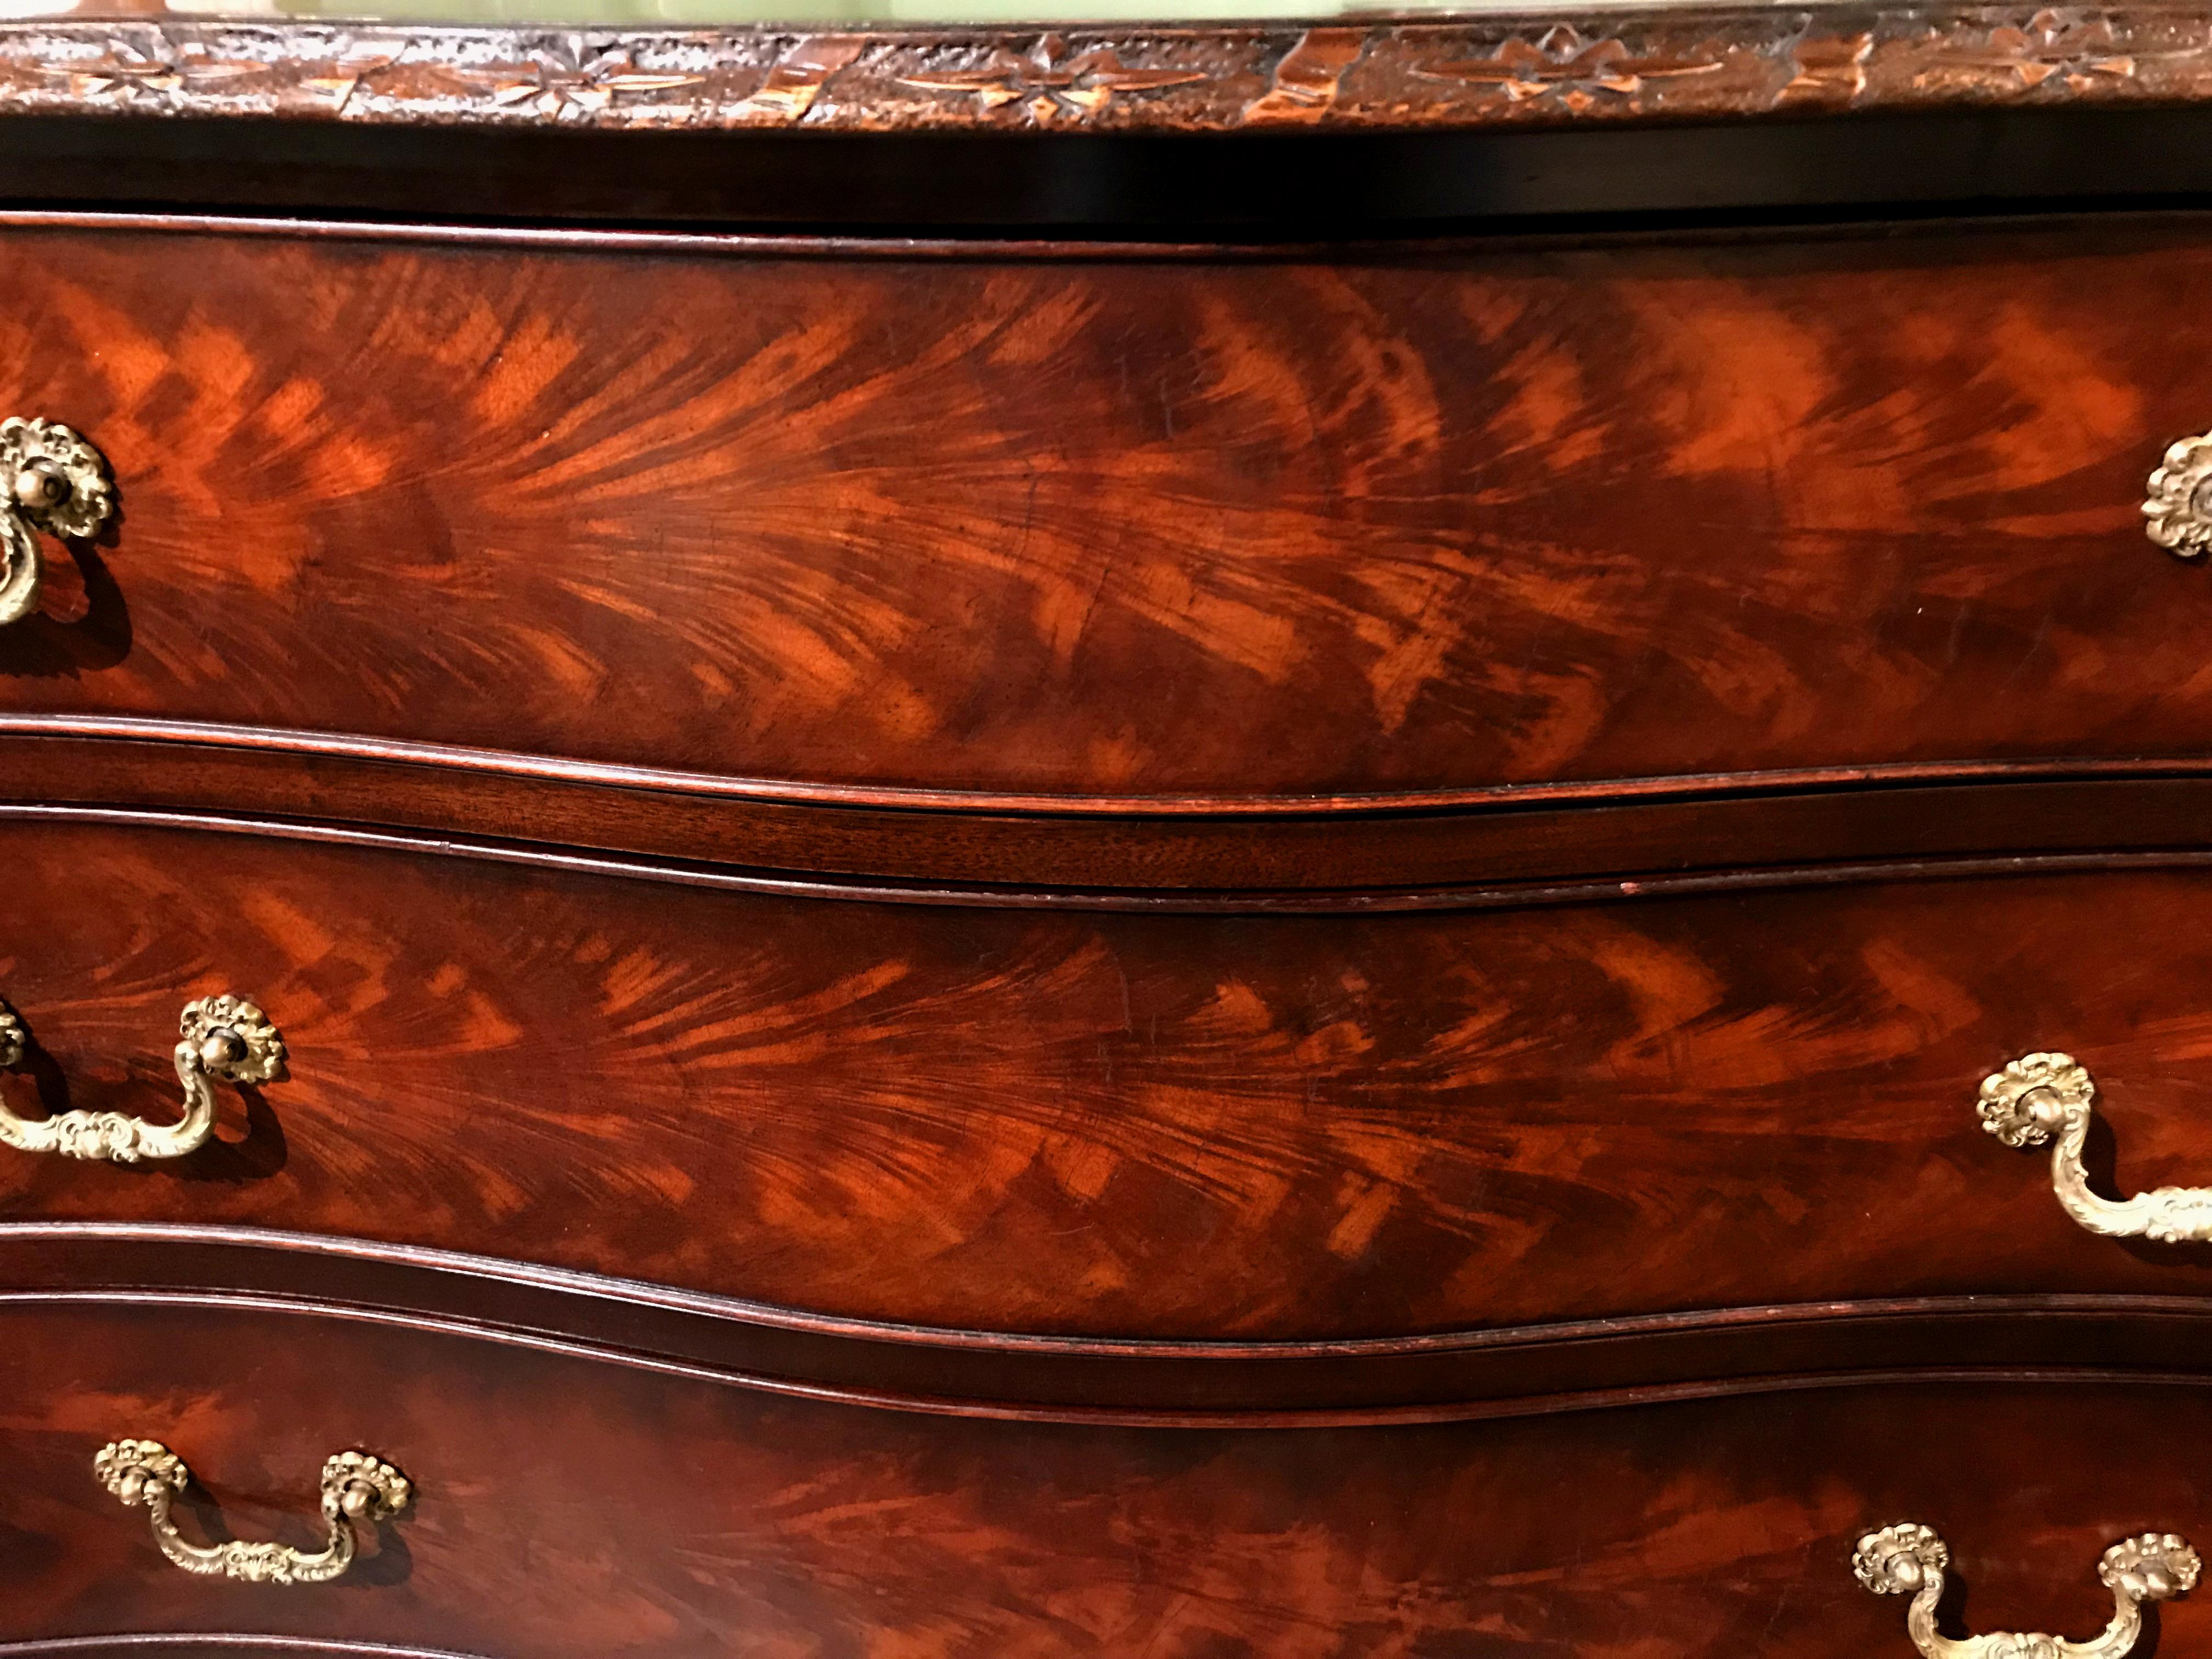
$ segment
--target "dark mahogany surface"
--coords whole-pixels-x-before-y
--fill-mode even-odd
[[[17,1304],[0,1326],[0,1638],[155,1630],[264,1632],[542,1659],[850,1653],[896,1659],[1036,1659],[1143,1654],[1165,1659],[1337,1659],[1480,1655],[1674,1659],[1741,1651],[1827,1659],[1910,1653],[1900,1601],[1861,1590],[1848,1562],[1860,1530],[1910,1517],[1944,1533],[1966,1587],[1964,1626],[2090,1634],[2111,1611],[2094,1565],[2109,1542],[2151,1527],[2201,1537],[2212,1525],[2190,1448],[2212,1434],[2212,1398],[2198,1387],[1962,1385],[1873,1389],[1423,1428],[1201,1431],[961,1421],[802,1401],[547,1356],[517,1356],[471,1340],[275,1314]],[[158,1557],[143,1520],[98,1488],[92,1453],[123,1434],[163,1439],[203,1478],[179,1524],[305,1544],[313,1538],[315,1474],[331,1450],[359,1445],[397,1462],[419,1496],[350,1577],[325,1587],[277,1589],[190,1577]],[[2163,1610],[2166,1654],[2199,1651],[2207,1609],[2186,1601]]]
[[[1023,811],[981,799],[921,812],[892,802],[797,802],[781,791],[638,787],[626,769],[528,765],[518,757],[404,747],[398,757],[355,739],[308,743],[265,732],[234,743],[178,734],[64,735],[27,717],[0,717],[0,815],[180,818],[308,836],[423,831],[539,860],[615,854],[683,861],[696,880],[789,881],[795,874],[844,878],[836,886],[1006,902],[1346,909],[1460,903],[1468,895],[1565,883],[1632,891],[1659,876],[1740,881],[1833,877],[1838,866],[2045,857],[2080,861],[2205,858],[2212,760],[2100,766],[1883,769],[1880,775],[1712,777],[1642,792],[1621,785],[1522,787],[1510,799],[1434,799],[1400,810],[1285,800],[1231,812],[1187,799],[1093,813]]]
[[[2212,246],[2197,220],[1874,234],[1656,239],[1224,257],[979,249],[967,255],[775,244],[529,244],[14,227],[0,236],[0,405],[78,425],[114,462],[125,516],[117,535],[53,582],[46,614],[0,635],[0,706],[349,732],[768,779],[1078,796],[1349,793],[1905,761],[2194,754],[2212,747],[2212,580],[2144,540],[2136,505],[2165,445],[2212,423],[2198,365],[2212,331]]]
[[[2093,1238],[2060,1212],[2044,1164],[1984,1135],[1972,1109],[1982,1075],[2024,1050],[2064,1047],[2096,1072],[2116,1151],[2115,1187],[2212,1183],[2203,1054],[2212,1043],[2212,878],[2183,871],[1893,884],[1497,911],[1306,917],[1161,915],[902,905],[741,894],[264,837],[19,822],[0,835],[10,867],[39,873],[0,897],[0,991],[22,1012],[39,1048],[6,1094],[20,1112],[47,1105],[173,1111],[168,1050],[184,1000],[228,988],[261,998],[290,1045],[293,1076],[248,1102],[224,1090],[222,1141],[177,1164],[124,1167],[0,1156],[0,1216],[233,1224],[421,1244],[727,1293],[802,1310],[962,1328],[1139,1336],[1279,1338],[1383,1335],[1743,1304],[1996,1291],[2200,1294],[2212,1287],[2204,1253]]]
[[[60,1291],[112,1301],[252,1305],[468,1334],[520,1350],[586,1355],[668,1374],[732,1381],[772,1391],[946,1415],[1169,1427],[1313,1426],[1462,1421],[1838,1385],[2010,1376],[2057,1381],[2200,1381],[2212,1301],[2186,1296],[2040,1295],[1897,1297],[1681,1312],[1392,1338],[1271,1342],[1041,1336],[861,1322],[478,1256],[260,1229],[131,1223],[13,1222],[0,1224],[0,1282],[27,1296]]]

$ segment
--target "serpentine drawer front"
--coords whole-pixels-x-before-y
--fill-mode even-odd
[[[2211,399],[2195,367],[2212,347],[2212,239],[2198,226],[1928,231],[1917,235],[1635,239],[1566,249],[1503,240],[1357,257],[868,252],[429,246],[406,239],[14,228],[0,237],[0,406],[71,423],[111,462],[126,521],[0,643],[6,715],[162,720],[465,747],[739,779],[1065,797],[1342,794],[1747,771],[2183,756],[2212,748],[2212,689],[2199,675],[2212,584],[2192,565]],[[188,795],[191,775],[152,765],[141,787]]]
[[[18,869],[98,869],[97,888],[32,883],[0,896],[12,951],[0,987],[25,1035],[0,1091],[24,1141],[64,1110],[156,1135],[179,1110],[160,1048],[183,1000],[234,985],[256,999],[194,1002],[175,1064],[216,1121],[197,1151],[124,1169],[0,1145],[0,1218],[269,1228],[494,1256],[854,1317],[958,1328],[1185,1338],[1369,1337],[1833,1299],[2030,1292],[2203,1294],[2212,1279],[2201,1252],[2094,1237],[2053,1197],[2050,1174],[1990,1139],[1984,1078],[2062,1038],[2101,1085],[2116,1164],[2095,1181],[2106,1197],[2212,1179],[2203,1053],[2212,1038],[2212,880],[2190,871],[1885,883],[1614,903],[1369,915],[1217,916],[887,903],[698,888],[431,854],[187,830],[16,823],[0,825],[0,856]],[[1997,1097],[2021,1112],[2071,1109],[2038,1076]],[[2068,940],[2068,972],[2043,970],[2050,939]],[[231,1083],[212,1087],[201,1070],[211,1043]]]
[[[1386,1650],[1608,1659],[1749,1650],[1820,1659],[1913,1659],[1905,1608],[1861,1587],[1888,1588],[1934,1547],[1967,1589],[1958,1612],[1971,1631],[2043,1630],[2086,1640],[2113,1621],[2115,1597],[2156,1608],[2166,1654],[2196,1651],[2207,1609],[2182,1599],[2187,1544],[2212,1522],[2188,1448],[2212,1437],[2212,1395],[2148,1385],[1845,1388],[1502,1421],[1243,1429],[1002,1419],[958,1405],[928,1413],[815,1401],[483,1340],[298,1314],[143,1305],[129,1309],[15,1307],[0,1314],[0,1397],[11,1401],[0,1455],[0,1639],[239,1630],[532,1659],[863,1651],[960,1659],[1245,1652],[1324,1659]],[[104,1443],[128,1427],[190,1464],[170,1524],[191,1544],[222,1534],[307,1551],[358,1529],[360,1556],[330,1582],[277,1584],[179,1571],[94,1470]],[[342,1494],[388,1460],[406,1472],[397,1514],[379,1486],[347,1522]],[[1903,1514],[1940,1522],[1941,1540],[1859,1545]],[[2035,1427],[2036,1479],[2016,1479],[2021,1424]],[[334,1444],[370,1450],[337,1476],[321,1473]]]
[[[0,213],[0,1659],[2177,1659],[2212,1648],[2200,1576],[2212,1401],[2212,215],[2052,222],[1195,248],[55,216]],[[94,40],[50,18],[0,25],[0,115],[107,83],[114,102],[318,96],[317,179],[408,97],[449,100],[393,154],[458,155],[500,31],[427,31],[387,64],[346,25],[343,64],[284,58],[282,20],[219,37],[159,17]],[[1003,72],[1073,122],[1183,94],[1201,59],[1314,112],[1425,27],[1396,20],[1363,52],[1335,29],[1138,42],[1150,70],[1049,38],[997,56],[978,33],[896,95],[994,108]],[[708,129],[590,137],[704,76],[704,124],[798,120],[847,37],[785,40],[739,68],[702,32],[672,81],[588,31],[539,40],[498,123],[556,119],[602,170],[722,155]],[[1745,46],[1778,12],[1712,21],[1712,65],[1597,49],[1613,114],[1653,84],[1898,81],[1876,49],[1787,67]],[[1920,104],[1995,61],[2050,97],[2131,60],[1977,13],[1979,45],[1913,81]],[[1545,123],[1587,41],[1508,33],[1429,64]],[[2212,22],[2180,17],[2148,56],[2154,93]],[[1522,176],[1453,149],[1469,189]]]

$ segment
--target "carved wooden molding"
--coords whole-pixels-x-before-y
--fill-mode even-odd
[[[839,131],[1055,130],[1219,131],[1293,127],[1452,129],[1966,106],[2194,101],[2212,98],[2212,3],[2175,8],[1942,7],[1664,9],[1331,26],[890,30],[846,34],[745,28],[671,31],[144,21],[0,24],[0,113],[71,112],[327,118],[372,123],[731,129],[797,126]]]

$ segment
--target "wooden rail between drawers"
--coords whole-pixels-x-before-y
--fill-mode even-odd
[[[2043,1295],[1904,1297],[1723,1310],[1382,1339],[1301,1342],[1116,1340],[928,1328],[830,1317],[629,1281],[439,1251],[252,1229],[74,1223],[0,1224],[0,1305],[230,1306],[434,1331],[799,1396],[953,1416],[1164,1426],[1255,1428],[1485,1419],[1670,1401],[1882,1382],[1956,1379],[1990,1382],[2121,1378],[2191,1384],[2212,1383],[2212,1303],[2189,1297]]]
[[[1328,905],[1339,894],[1351,908],[1484,902],[1521,886],[1575,883],[1620,890],[1686,875],[1825,866],[2212,852],[2212,762],[1874,769],[1862,774],[1592,783],[1408,810],[1395,801],[1172,803],[1169,811],[1119,801],[1103,810],[1013,810],[942,793],[868,805],[678,787],[648,787],[468,756],[396,759],[326,742],[209,742],[198,736],[75,737],[12,730],[0,721],[0,814],[27,807],[206,816],[242,830],[313,834],[312,825],[380,825],[422,834],[426,850],[455,849],[453,838],[562,847],[694,866],[821,878],[824,893],[858,884],[871,896],[969,894],[1052,903],[1118,894],[1131,903],[1205,897],[1212,908]]]

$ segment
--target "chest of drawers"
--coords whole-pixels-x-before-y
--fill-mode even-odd
[[[1,415],[0,611],[0,1656],[341,1655],[385,1659],[1534,1659],[1852,1658],[2094,1659],[2207,1650],[2195,1584],[2212,1310],[2212,684],[2210,220],[2184,208],[1895,220],[1875,204],[1805,222],[1814,188],[1681,168],[1695,145],[1892,144],[1909,109],[2197,100],[2201,15],[1972,11],[1059,34],[349,33],[286,24],[0,24],[0,109],[40,170],[0,213]],[[1442,225],[1370,222],[1360,236],[1170,238],[1102,210],[1072,241],[1008,178],[1160,163],[1058,129],[1265,127],[1309,113],[1354,136],[1264,152],[1219,134],[1173,155],[1262,177],[1382,133]],[[1743,197],[1731,220],[1467,224],[1457,162],[1610,157],[1552,208]],[[884,188],[957,155],[996,209],[918,193],[900,235],[866,191],[780,211],[762,157]],[[407,143],[450,145],[450,200],[388,216]],[[258,130],[299,142],[291,161],[210,172]],[[1002,149],[917,149],[916,131],[998,125]],[[1761,117],[1859,106],[1869,125],[1785,127]],[[173,118],[100,125],[119,84]],[[1722,123],[1605,138],[1616,113]],[[846,140],[742,131],[773,122],[876,130]]]

